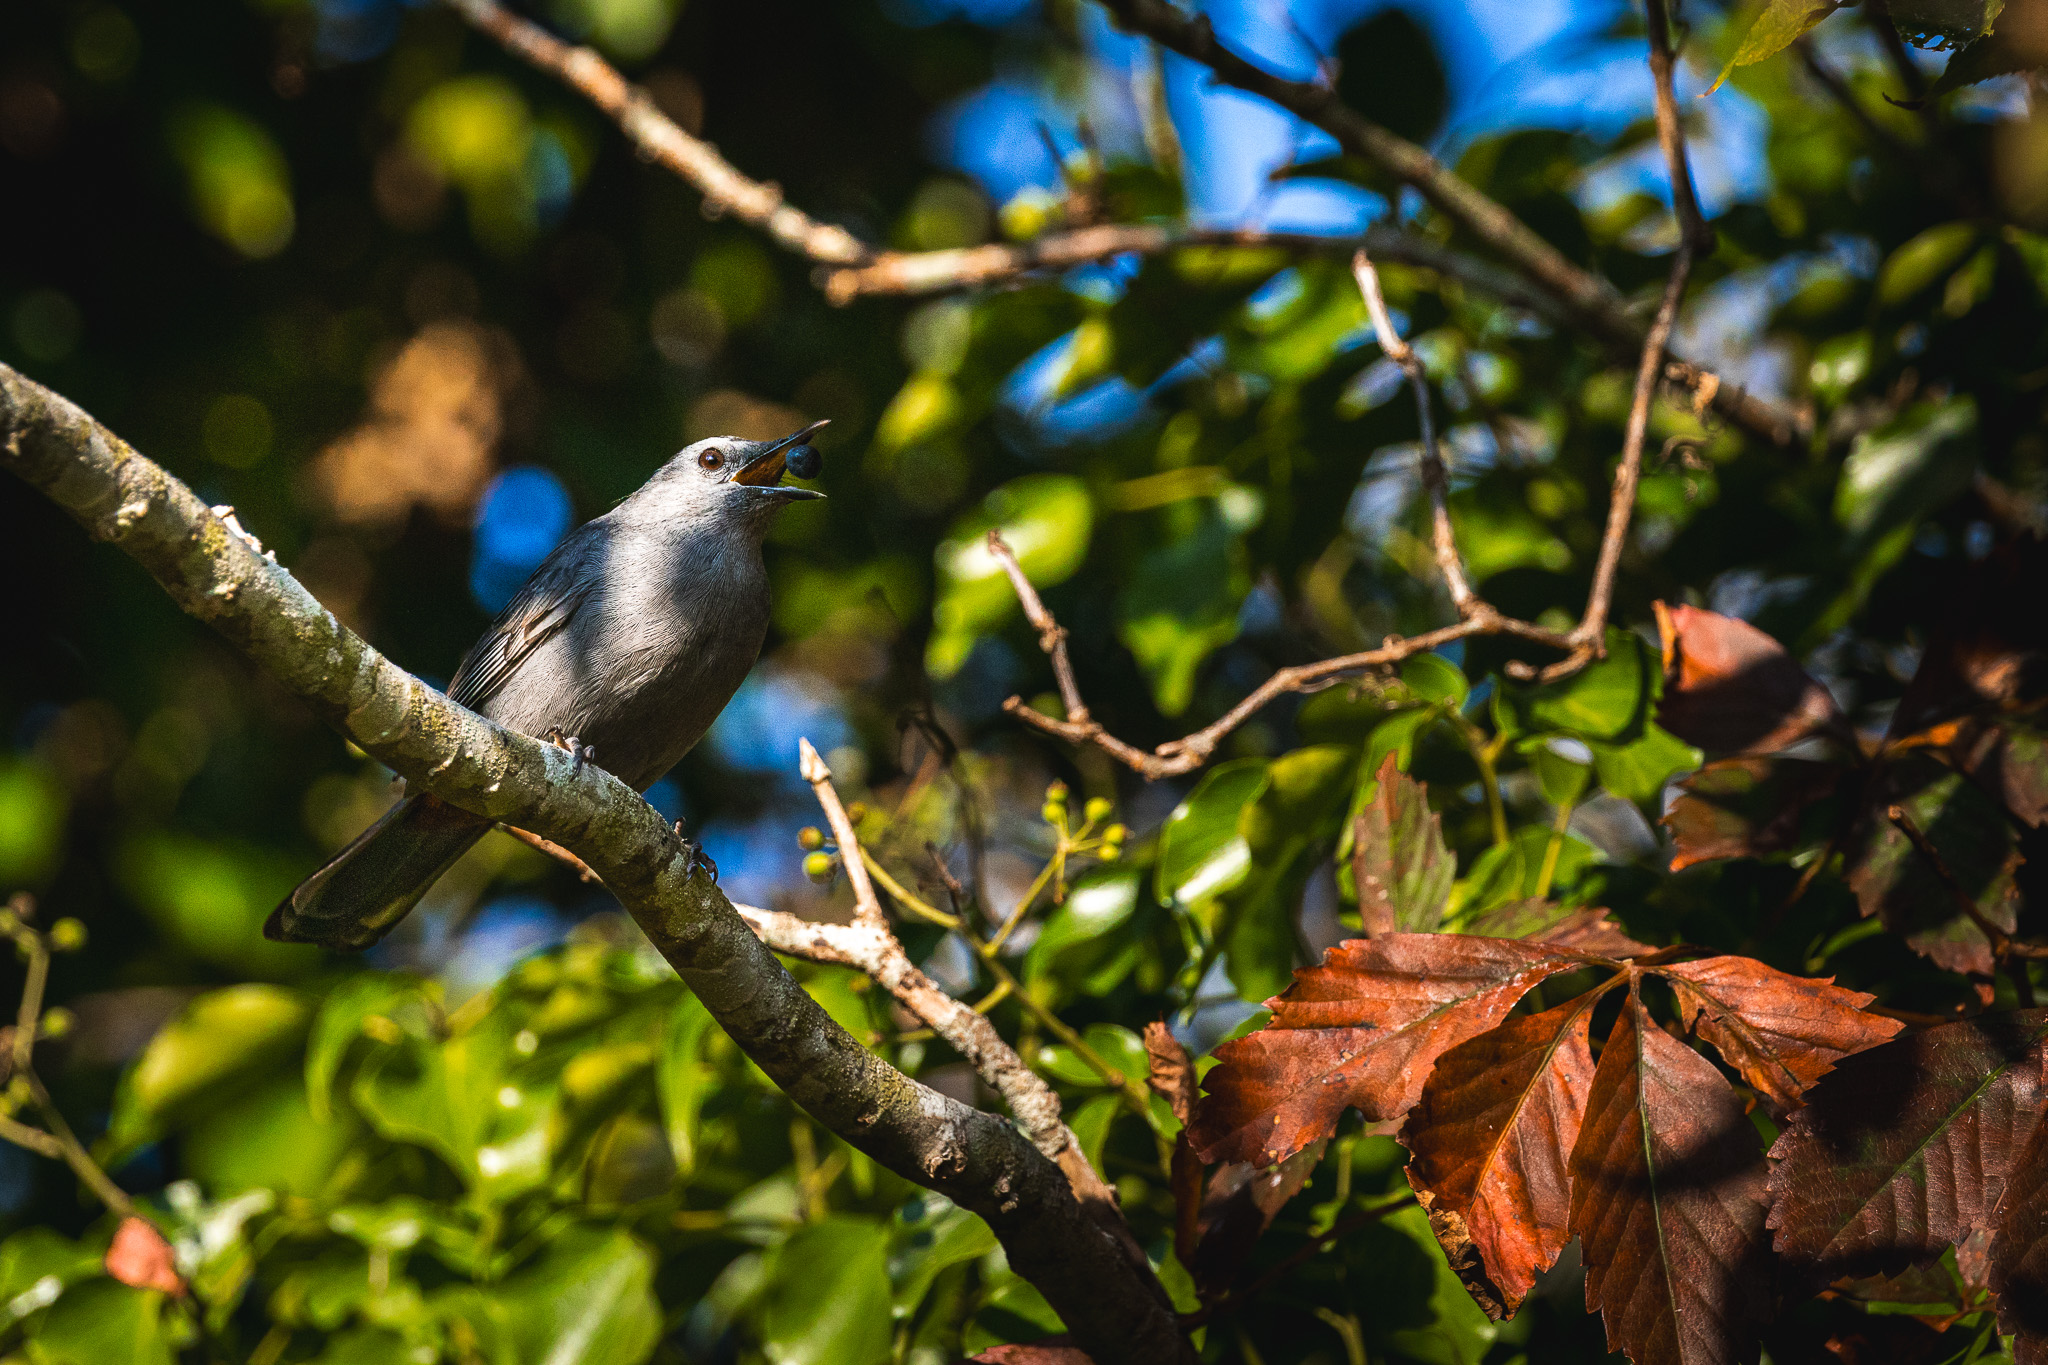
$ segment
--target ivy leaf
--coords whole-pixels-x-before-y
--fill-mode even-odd
[[[1218,1066],[1209,1072],[1189,1137],[1204,1161],[1243,1161],[1269,1165],[1332,1133],[1345,1109],[1357,1107],[1371,1123],[1399,1119],[1415,1102],[1438,1056],[1497,1024],[1529,988],[1547,977],[1595,962],[1586,954],[1548,944],[1458,935],[1396,934],[1379,939],[1346,941],[1329,950],[1320,966],[1298,970],[1292,987],[1267,1003],[1274,1016],[1265,1028],[1217,1047]]]
[[[1399,770],[1396,753],[1389,753],[1378,771],[1376,793],[1357,818],[1352,859],[1363,933],[1369,938],[1396,932],[1430,932],[1439,926],[1456,876],[1456,857],[1446,849],[1438,816],[1428,807],[1426,787]]]
[[[1773,637],[1741,620],[1685,605],[1670,607],[1661,602],[1654,604],[1662,645],[1664,687],[1656,722],[1671,734],[1714,755],[1776,753],[1812,735],[1828,735],[1853,741],[1845,720],[1827,689],[1808,674]]]
[[[1453,1268],[1477,1301],[1494,1319],[1513,1316],[1540,1273],[1554,1263],[1567,1241],[1570,1204],[1567,1160],[1577,1141],[1595,1071],[1588,1036],[1593,1007],[1605,992],[1603,987],[1540,1014],[1517,1017],[1450,1050],[1440,1058],[1400,1137],[1414,1157],[1406,1173]]]
[[[1571,1232],[1581,1239],[1587,1270],[1587,1306],[1602,1310],[1610,1349],[1624,1350],[1637,1365],[1706,1365],[1757,1357],[1756,1330],[1771,1301],[1765,1223],[1767,1198],[1758,1140],[1735,1091],[1709,1061],[1656,1025],[1633,987],[1596,1068],[1582,1127],[1571,1157]]]
[[[1773,1147],[1771,1225],[1782,1261],[1813,1284],[1897,1269],[1934,1256],[1978,1227],[1990,1226],[2015,1159],[2048,1098],[2048,1009],[1984,1015],[1928,1029],[1847,1058],[1809,1092]]]
[[[1798,978],[1746,957],[1720,956],[1656,969],[1673,989],[1684,1024],[1716,1047],[1723,1058],[1782,1115],[1797,1105],[1802,1095],[1843,1057],[1883,1043],[1904,1027],[1899,1021],[1863,1012],[1874,996],[1833,986],[1832,979]]]

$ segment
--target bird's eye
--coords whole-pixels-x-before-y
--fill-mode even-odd
[[[701,468],[708,472],[715,472],[723,466],[724,456],[722,452],[714,447],[700,453],[698,460]]]

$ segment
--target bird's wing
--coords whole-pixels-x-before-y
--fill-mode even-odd
[[[525,659],[541,645],[564,629],[590,594],[589,579],[566,573],[549,573],[547,564],[514,598],[494,624],[463,661],[448,688],[449,698],[472,709],[479,709],[497,693]]]

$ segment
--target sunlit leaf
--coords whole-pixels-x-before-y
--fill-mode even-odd
[[[927,651],[927,666],[936,677],[949,677],[960,668],[979,634],[1013,617],[1018,610],[1014,589],[985,540],[989,530],[999,529],[1031,582],[1039,588],[1061,583],[1076,571],[1088,552],[1094,516],[1093,502],[1083,481],[1068,475],[1032,473],[991,491],[979,510],[956,523],[949,538],[934,553],[940,585],[933,613],[935,631]]]
[[[1815,734],[1847,738],[1847,725],[1829,691],[1811,676],[1770,636],[1743,621],[1685,605],[1656,604],[1662,644],[1665,681],[1656,722],[1679,739],[1716,755],[1775,753]]]
[[[1202,779],[1193,792],[1174,809],[1163,828],[1155,876],[1159,899],[1187,904],[1228,891],[1242,882],[1250,867],[1250,850],[1238,828],[1245,809],[1262,794],[1270,780],[1269,765],[1262,759],[1236,759],[1214,766]]]
[[[1376,795],[1358,817],[1352,863],[1362,924],[1367,938],[1395,932],[1428,932],[1438,928],[1456,876],[1456,859],[1445,846],[1438,817],[1429,808],[1426,788],[1399,770],[1395,755],[1389,754],[1379,771]]]
[[[1751,23],[1743,41],[1715,82],[1715,88],[1725,81],[1736,67],[1764,61],[1783,50],[1850,0],[1767,0],[1761,11]]]
[[[890,1247],[890,1230],[877,1222],[849,1217],[834,1217],[799,1229],[770,1253],[769,1286],[761,1317],[762,1342],[771,1359],[786,1365],[877,1365],[888,1358],[893,1294],[887,1271]]]
[[[246,984],[203,994],[155,1036],[119,1086],[106,1142],[116,1153],[128,1151],[268,1073],[296,1053],[312,1018],[311,1004],[295,992],[259,984]]]

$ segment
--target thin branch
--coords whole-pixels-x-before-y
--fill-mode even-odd
[[[1188,1353],[1156,1276],[1078,1200],[1067,1177],[1008,1121],[958,1103],[900,1073],[839,1028],[735,912],[695,853],[639,795],[595,765],[578,765],[564,750],[480,718],[390,662],[341,624],[290,574],[239,539],[190,489],[65,400],[0,364],[0,466],[50,497],[95,537],[112,542],[146,569],[185,612],[208,624],[330,725],[421,790],[485,818],[525,829],[572,851],[597,873],[728,1034],[801,1109],[886,1168],[981,1215],[1004,1247],[1012,1268],[1040,1289],[1085,1350],[1099,1360],[1182,1361]]]
[[[1428,152],[1346,107],[1327,83],[1292,81],[1264,70],[1218,41],[1206,15],[1185,13],[1167,0],[1100,0],[1124,30],[1144,36],[1208,68],[1226,84],[1260,96],[1329,133],[1344,148],[1414,188],[1441,213],[1497,253],[1570,312],[1574,319],[1610,350],[1635,354],[1645,337],[1614,285],[1572,263],[1513,213],[1437,161]],[[1803,428],[1799,417],[1779,405],[1715,384],[1711,401],[1730,420],[1773,443],[1786,444]]]
[[[1434,425],[1427,377],[1421,359],[1396,330],[1386,306],[1376,270],[1363,247],[1352,258],[1353,274],[1371,319],[1380,348],[1404,373],[1414,394],[1422,443],[1421,476],[1432,507],[1432,548],[1453,604],[1463,620],[1481,619],[1492,611],[1470,587],[1459,555],[1448,507],[1448,480]]]
[[[817,261],[835,264],[865,263],[876,252],[842,227],[818,221],[786,203],[779,186],[750,179],[721,157],[713,146],[690,134],[662,113],[645,91],[632,84],[591,48],[571,46],[491,0],[445,0],[463,18],[526,63],[551,74],[586,97],[597,109],[615,122],[645,158],[666,168],[702,192],[707,215],[729,215],[763,230],[781,246]]]

